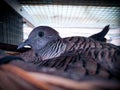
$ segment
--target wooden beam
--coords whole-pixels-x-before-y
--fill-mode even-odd
[[[19,52],[24,52],[30,50],[30,48],[23,48],[19,50],[17,50],[18,45],[17,47],[17,45],[13,45],[4,43],[0,43],[0,49],[8,51]]]

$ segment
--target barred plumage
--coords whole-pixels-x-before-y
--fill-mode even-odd
[[[48,59],[49,56],[49,60],[51,58],[57,57],[64,53],[66,47],[66,43],[62,40],[56,40],[58,41],[53,41],[50,43],[46,45],[46,46],[39,50],[38,54],[37,52],[38,55],[36,55],[42,57],[43,60]]]
[[[98,63],[93,59],[90,57],[88,52],[87,57],[82,55],[83,54],[79,54],[79,51],[74,53],[76,55],[71,56],[67,55],[66,56],[58,57],[53,59],[42,61],[41,61],[37,64],[39,65],[36,69],[38,70],[36,71],[47,73],[51,73],[52,75],[56,75],[69,78],[75,80],[79,81],[78,84],[80,85],[79,83],[84,80],[86,81],[85,84],[86,87],[87,83],[88,82],[90,82],[89,85],[88,86],[90,85],[91,89],[95,86],[97,90],[98,88],[102,90],[103,88],[107,88],[109,89],[113,88],[113,90],[119,88],[119,82],[116,83],[116,79],[114,81],[114,78],[117,78],[115,75],[108,70],[102,66],[102,65]],[[7,87],[6,88],[2,86],[6,86],[7,86],[6,81],[3,80],[5,79],[1,79],[4,77],[11,83],[8,87],[13,89],[14,87],[19,90],[19,89],[24,88],[36,88],[36,84],[37,85],[34,81],[34,79],[33,78],[37,78],[37,81],[39,77],[44,78],[45,77],[41,77],[41,73],[40,72],[40,77],[38,72],[38,77],[30,77],[33,79],[28,80],[27,78],[30,76],[26,77],[26,73],[27,72],[21,73],[18,68],[17,70],[14,66],[12,72],[11,69],[8,65],[8,69],[3,69],[6,67],[4,66],[1,67],[3,73],[3,70],[7,70],[10,72],[8,73],[12,73],[12,75],[7,73],[9,75],[7,75],[8,77],[2,73],[0,74],[2,74],[0,79],[2,80],[2,85],[0,82],[0,87],[5,88],[3,89],[7,90]],[[25,64],[21,64],[21,68],[23,68],[26,64],[26,69],[24,70],[28,70],[30,68],[34,68],[33,65],[29,67],[28,66],[29,63],[25,63]],[[25,83],[26,83],[31,85],[32,84],[32,86],[27,87]],[[111,81],[112,85],[110,86],[106,85],[109,83],[109,85]],[[16,83],[11,82],[15,80],[16,80],[17,78],[17,81]],[[20,77],[22,77],[22,84],[20,79],[18,79]],[[98,83],[96,87],[96,85],[97,84],[90,84],[90,83]],[[48,68],[48,71],[46,72],[45,68]],[[84,89],[85,87],[80,87],[78,88]],[[39,85],[39,86],[39,88],[43,88],[43,87]],[[12,81],[10,81],[11,79],[12,76]],[[51,83],[51,80],[48,82]],[[18,78],[17,77],[19,74],[19,77]],[[12,83],[13,85],[12,87],[11,85]],[[61,83],[60,86],[58,87],[61,87]],[[70,90],[70,87],[66,87],[69,88]],[[52,68],[54,69],[52,70],[51,70]],[[55,67],[56,70],[54,70]],[[20,86],[20,87],[17,86],[21,85]],[[99,81],[94,81],[97,80]],[[74,89],[76,88],[71,88]],[[87,51],[89,51],[88,49]],[[35,74],[31,74],[33,75]],[[107,83],[106,81],[107,79]],[[4,81],[4,85],[3,84]],[[54,83],[56,83],[55,81]],[[36,73],[35,75],[36,76]],[[46,78],[45,79],[46,81]],[[43,83],[44,85],[44,82]],[[99,83],[100,82],[102,83]],[[53,83],[52,84],[53,86]],[[38,89],[38,86],[37,87]]]
[[[109,30],[109,25],[108,25],[106,26],[105,26],[101,32],[96,34],[91,35],[90,37],[94,39],[99,41],[100,40],[103,42],[104,42],[105,38],[105,36]],[[22,57],[23,59],[29,61],[33,61],[33,57],[35,57],[34,52],[33,50],[29,50],[29,51],[19,54],[18,56]],[[82,39],[79,40],[80,37],[69,37],[65,38],[62,38],[66,40],[64,41],[68,41],[75,42],[76,43],[80,41]],[[55,51],[60,49],[57,49],[57,47],[60,48],[58,46],[60,45],[53,45],[54,48],[51,48]],[[43,58],[44,55],[44,58],[46,54],[50,54],[48,52],[47,53],[43,55],[42,53],[41,53]],[[45,49],[42,50],[38,52],[45,52],[44,51]],[[49,46],[47,48],[50,48],[50,44]],[[97,38],[98,36],[99,38],[99,39]],[[55,50],[53,49],[56,48]],[[102,40],[103,40],[104,41],[102,41]],[[48,49],[46,49],[46,50],[47,50]],[[50,59],[50,56],[49,57]]]
[[[119,77],[120,73],[120,66],[119,68],[120,62],[120,51],[113,53],[115,54],[111,53],[109,53],[106,51],[110,49],[88,49],[90,50],[86,50],[79,53],[79,50],[75,52],[73,53],[75,54],[71,54],[71,51],[68,55],[68,53],[63,56],[51,59],[50,59],[43,61],[33,62],[36,64],[37,64],[41,67],[45,66],[46,67],[58,68],[56,69],[61,70],[67,72],[71,70],[71,74],[73,72],[77,74],[80,74],[79,77],[82,73],[84,77],[85,74],[90,75],[92,71],[93,76],[97,76],[102,75],[102,77],[105,77],[110,78],[111,76],[111,74],[115,77],[120,79]],[[113,57],[110,56],[110,54],[113,54]]]
[[[26,62],[15,62],[17,61],[12,62],[12,60],[17,59],[19,60],[19,58],[10,58],[8,57],[4,58],[0,59],[0,62],[2,62],[6,60],[6,58],[10,61],[11,60],[10,64],[17,66],[24,69],[24,70],[31,71],[43,72],[42,68],[43,69],[45,68],[49,68],[48,70],[52,69],[50,68],[54,68],[57,70],[53,73],[57,73],[61,72],[62,74],[60,75],[64,76],[64,74],[67,74],[67,78],[68,77],[72,79],[79,80],[83,80],[87,78],[88,79],[103,79],[101,78],[107,79],[118,78],[117,76],[113,76],[118,74],[115,73],[110,71],[110,69],[106,68],[102,62],[102,64],[98,62],[93,58],[91,58],[91,52],[88,51],[87,52],[85,57],[84,54],[79,54],[79,50],[78,52],[75,52],[74,55],[67,55],[51,59],[50,59],[43,61],[34,62],[30,63]],[[94,52],[94,51],[92,52],[93,54]],[[119,77],[119,74],[118,75]]]
[[[27,40],[22,45],[23,46],[27,44],[27,45],[31,45],[37,54],[38,57],[42,59],[40,60],[45,60],[50,59],[56,57],[69,55],[73,55],[73,56],[77,53],[81,54],[87,57],[93,58],[96,62],[100,64],[106,68],[112,70],[115,68],[118,69],[115,71],[119,71],[119,67],[118,66],[120,65],[119,61],[120,57],[120,51],[118,47],[112,44],[101,42],[94,40],[90,38],[76,36],[76,37],[69,37],[62,39],[58,34],[55,30],[45,26],[41,26],[36,28],[35,28],[32,32]],[[42,33],[40,32],[44,33],[42,37],[38,35],[39,32]],[[52,32],[49,34],[50,30]],[[54,33],[55,35],[55,40],[54,37]],[[48,38],[49,36],[50,38],[50,39]],[[117,67],[115,65],[116,63]],[[37,41],[32,41],[35,40]],[[43,47],[38,47],[41,46]],[[19,46],[21,47],[21,45]],[[38,59],[37,61],[39,61]],[[35,39],[32,39],[33,38]],[[31,42],[28,42],[29,41]]]
[[[69,75],[67,76],[73,79],[75,78],[73,76],[70,76],[73,75],[77,77],[78,79],[76,80],[80,80],[84,78],[82,77],[91,76],[96,76],[100,78],[109,78],[111,77],[111,73],[106,69],[104,67],[100,67],[103,65],[101,65],[93,60],[93,59],[88,58],[88,59],[83,56],[82,56],[77,53],[77,54],[73,56],[69,55],[64,56],[55,58],[50,60],[41,61],[32,63],[27,62],[15,61],[16,60],[21,60],[21,58],[20,57],[10,56],[5,56],[5,57],[0,59],[0,65],[3,64],[7,64],[8,63],[19,67],[25,70],[30,71],[35,71],[40,72],[43,70],[41,69],[48,68],[48,66],[50,70],[50,68],[54,68],[57,69],[56,73],[60,71],[60,72],[63,71],[63,74],[60,75],[63,75],[64,73],[69,74],[73,72],[73,74]],[[89,66],[93,65],[92,66],[92,67]],[[7,63],[6,62],[7,59]]]
[[[83,78],[81,77],[90,76],[95,76],[92,78],[96,78],[97,76],[97,80],[99,78],[105,78],[103,79],[107,78],[106,79],[112,78],[115,76],[112,76],[111,72],[105,68],[100,64],[95,61],[94,60],[94,59],[86,57],[79,55],[69,56],[70,55],[66,56],[58,57],[53,59],[37,62],[34,63],[39,65],[39,69],[41,67],[54,68],[58,70],[58,71],[62,71],[68,74],[70,74],[69,77],[72,75],[73,75],[75,76],[71,78],[74,79],[78,78],[77,79],[77,80],[81,80]]]
[[[50,27],[46,26],[40,26],[36,28],[30,33],[30,34],[28,38],[24,43],[20,44],[18,48],[22,48],[23,46],[28,45],[32,46],[33,49],[38,56],[41,57],[42,60],[48,59],[56,57],[63,55],[68,52],[78,50],[78,49],[82,51],[82,50],[92,48],[102,48],[100,49],[109,48],[107,49],[111,48],[115,50],[119,49],[114,45],[105,43],[104,43],[94,40],[90,38],[82,37],[78,36],[74,37],[69,37],[62,39],[56,31]]]
[[[52,37],[52,42],[47,42],[42,41],[43,45],[42,43],[43,46],[39,45],[34,47],[35,43],[34,41],[30,41],[32,42],[31,46],[35,49],[37,54],[40,59],[40,61],[34,62],[36,66],[32,65],[31,64],[29,68],[29,63],[19,64],[21,65],[20,67],[24,68],[27,70],[31,68],[34,68],[38,70],[36,71],[44,72],[43,68],[49,68],[49,71],[51,68],[55,68],[57,73],[57,71],[61,73],[64,72],[68,76],[69,74],[69,78],[71,78],[75,80],[82,80],[82,77],[94,78],[98,79],[100,78],[113,80],[114,78],[118,78],[120,74],[120,67],[119,69],[120,61],[120,53],[119,49],[115,46],[111,44],[108,44],[95,41],[92,39],[87,38],[83,37],[73,37],[74,39],[73,41],[69,41],[64,39],[59,38],[59,36],[57,36],[57,37],[54,41]],[[2,66],[0,69],[1,75],[0,73],[1,77],[0,80],[4,83],[0,83],[0,88],[5,89],[6,82],[2,80],[2,77],[6,78],[5,80],[9,81],[10,84],[9,89],[17,89],[19,90],[24,88],[25,90],[26,88],[33,89],[47,89],[49,90],[51,87],[50,88],[48,84],[52,85],[54,84],[49,82],[45,84],[43,80],[42,84],[43,83],[41,87],[40,81],[36,83],[36,78],[39,79],[37,78],[41,76],[35,77],[31,77],[26,73],[28,72],[24,72],[19,69],[16,69],[16,67],[10,68],[10,66]],[[93,85],[89,84],[88,86],[91,85],[89,89],[98,89],[98,87],[111,89],[111,86],[113,90],[114,89],[119,88],[119,82],[117,86],[114,85],[115,84],[117,83],[113,83],[109,86],[106,86],[106,84],[101,83],[97,85],[91,84]],[[79,86],[71,89],[84,89],[86,86],[86,84],[84,88],[79,87],[80,84],[75,83],[74,85],[76,84]],[[39,33],[39,36],[42,38],[43,33]],[[6,77],[5,73],[7,70],[8,77]],[[61,83],[57,88],[59,87],[60,89],[61,85]],[[11,84],[9,80],[13,80],[11,82]],[[63,85],[64,88],[66,89],[67,88]],[[92,88],[95,86],[97,88]],[[43,60],[45,61],[41,61],[41,59]],[[47,81],[51,81],[53,80],[49,80]],[[29,41],[28,39],[26,42]],[[31,76],[34,75],[33,73]],[[28,76],[30,79],[29,81]],[[4,59],[3,57],[2,61]],[[5,72],[2,71],[6,70],[5,71]],[[22,80],[19,79],[22,78]],[[37,41],[36,44],[38,43]],[[40,46],[42,47],[37,47]],[[50,73],[52,72],[47,72]],[[20,74],[22,73],[23,75]],[[61,75],[64,76],[66,75]],[[16,81],[17,78],[17,83]],[[103,87],[100,86],[102,85]],[[79,40],[79,44],[78,42]],[[25,68],[24,66],[25,64]],[[12,75],[11,73],[12,71]],[[15,84],[15,88],[14,86]],[[47,88],[46,86],[47,84]]]

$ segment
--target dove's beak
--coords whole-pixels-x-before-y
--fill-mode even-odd
[[[20,49],[24,47],[25,45],[25,43],[22,43],[18,45],[17,49]]]
[[[29,46],[30,43],[28,39],[27,40],[18,45],[17,49],[20,49],[24,47],[25,46]]]

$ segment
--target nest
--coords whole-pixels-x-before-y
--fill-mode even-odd
[[[0,68],[0,89],[3,90],[99,90],[97,89],[102,90],[111,90],[120,89],[119,83],[115,82],[101,81],[102,80],[92,81],[82,81],[80,82],[73,80],[58,76],[54,75],[52,75],[44,73],[29,72],[15,66],[11,65],[2,65]]]

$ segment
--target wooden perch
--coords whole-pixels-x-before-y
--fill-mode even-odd
[[[17,50],[18,45],[17,47],[17,45],[13,45],[4,43],[0,43],[0,49],[8,51],[19,52],[24,52],[30,50],[30,48],[23,48],[19,50]]]

